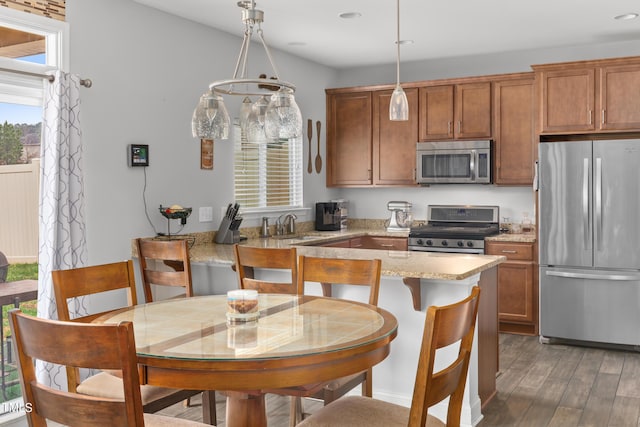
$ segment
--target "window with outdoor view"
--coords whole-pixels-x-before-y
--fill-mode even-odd
[[[0,224],[0,281],[14,282],[24,280],[38,280],[38,216],[41,132],[43,109],[43,91],[46,81],[41,77],[49,71],[64,67],[67,27],[60,19],[64,19],[64,1],[58,1],[51,7],[44,7],[42,2],[15,2],[10,3],[10,8],[0,1],[0,88],[0,200],[3,206],[12,206],[2,212]],[[0,340],[0,424],[18,414],[23,406],[16,362],[13,353],[7,311],[13,308],[13,304],[0,307],[3,313]],[[37,301],[20,301],[19,308],[28,314],[37,315]],[[58,20],[49,19],[50,13],[55,13]],[[44,8],[40,13],[32,8]]]
[[[241,132],[237,124],[234,128],[234,185],[235,201],[241,205],[243,209],[252,210],[299,207],[303,204],[302,189],[302,138],[297,138],[275,142],[263,142],[259,143],[251,142],[241,138]]]

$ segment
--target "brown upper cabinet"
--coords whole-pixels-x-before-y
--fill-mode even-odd
[[[533,181],[536,143],[535,114],[536,109],[534,78],[533,73],[513,74],[509,79],[500,80],[493,83],[493,94],[494,156],[494,183],[500,185],[531,185]]]
[[[414,185],[416,181],[415,175],[416,163],[416,144],[418,140],[418,89],[413,88],[405,90],[409,106],[409,121],[390,121],[389,116],[389,107],[392,90],[374,92],[373,113],[374,111],[373,130],[373,185],[400,185],[407,186]]]
[[[536,73],[539,95],[540,133],[566,133],[590,131],[598,132],[640,130],[640,105],[637,101],[640,97],[640,58],[635,57],[531,66]]]
[[[326,178],[328,187],[335,186],[364,186],[372,184],[372,95],[371,91],[327,94],[327,173]]]
[[[419,127],[419,136],[421,141],[481,138],[491,138],[491,82],[478,82],[435,86],[425,86],[419,88],[419,104],[420,108]]]
[[[532,185],[538,135],[628,132],[640,132],[640,57],[620,58],[539,65],[532,66],[533,72],[412,82],[403,84],[409,102],[410,118],[405,122],[391,122],[388,118],[388,105],[394,84],[326,89],[327,126],[326,181],[328,187],[415,186],[415,146],[417,141],[491,139],[494,143],[493,182],[498,185]]]
[[[390,122],[388,110],[392,90],[374,90],[352,91],[327,90],[327,187],[400,186],[408,186],[415,185],[415,154],[418,130],[418,92],[417,87],[405,90],[409,104],[409,121]]]

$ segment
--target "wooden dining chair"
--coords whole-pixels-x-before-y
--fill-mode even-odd
[[[83,323],[89,323],[98,317],[110,311],[122,307],[114,307],[106,311],[89,313],[87,306],[83,310],[84,314],[72,318],[69,309],[69,303],[73,304],[76,297],[89,296],[104,297],[107,292],[124,292],[128,306],[137,305],[137,298],[133,264],[131,260],[112,263],[65,270],[56,270],[52,272],[53,286],[59,320]],[[82,381],[80,375],[79,369],[68,365],[67,370],[68,390],[88,395],[116,398],[123,398],[122,391],[122,380],[112,372],[107,371],[100,372]],[[145,412],[156,412],[188,398],[201,392],[196,390],[184,390],[142,385],[141,390],[142,404]],[[215,423],[216,418],[215,397],[214,392],[203,394],[203,413]]]
[[[322,284],[325,294],[329,293],[332,285],[338,285],[363,286],[368,287],[368,303],[377,306],[379,292],[381,269],[381,260],[377,259],[366,260],[356,259],[343,259],[310,257],[301,255],[298,259],[298,287],[303,294],[306,282],[317,282]],[[372,397],[372,368],[358,373],[326,382],[270,391],[275,393],[295,396],[291,410],[290,425],[296,425],[304,416],[301,397],[309,397],[322,400],[325,406],[344,395],[358,385],[362,384],[362,395]]]
[[[238,284],[241,289],[254,289],[261,293],[302,294],[302,288],[299,288],[298,278],[297,255],[296,247],[284,248],[263,248],[240,245],[235,244],[234,247],[234,258],[235,262],[234,266],[238,279]],[[255,269],[282,270],[291,272],[287,280],[279,282],[267,280],[260,280],[255,278]]]
[[[133,324],[127,321],[116,325],[105,325],[58,321],[39,318],[24,314],[18,309],[12,309],[9,314],[10,326],[15,345],[20,379],[29,427],[46,427],[48,419],[66,426],[91,427],[118,426],[140,427],[183,426],[205,426],[198,422],[144,413],[140,388]],[[34,364],[36,360],[67,366],[120,371],[121,400],[102,396],[90,396],[74,392],[55,389],[37,380]]]
[[[463,398],[471,352],[479,302],[480,288],[475,286],[469,296],[461,301],[447,306],[430,306],[427,311],[411,407],[409,408],[388,402],[361,396],[350,396],[342,398],[320,409],[300,423],[300,427],[340,426],[351,427],[362,426],[407,427],[444,427],[459,427]],[[434,371],[434,363],[437,350],[459,342],[459,348],[456,360],[439,371]],[[449,397],[446,423],[428,414],[428,408],[442,401]]]
[[[189,297],[193,296],[191,267],[189,254],[188,243],[187,239],[163,240],[158,240],[146,238],[137,238],[136,242],[145,298],[146,302],[154,302],[152,289],[158,286],[164,286],[180,288],[184,288],[184,296]]]

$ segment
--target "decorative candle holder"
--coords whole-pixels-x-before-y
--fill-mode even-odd
[[[226,312],[227,322],[230,324],[242,323],[255,321],[259,318],[258,293],[256,290],[250,290],[240,289],[240,290],[227,291],[227,314]]]

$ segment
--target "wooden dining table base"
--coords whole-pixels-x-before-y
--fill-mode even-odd
[[[223,393],[226,395],[226,409],[225,426],[232,427],[242,427],[246,426],[265,427],[267,426],[266,406],[265,401],[265,395],[257,390],[255,393],[249,392],[228,391]]]

